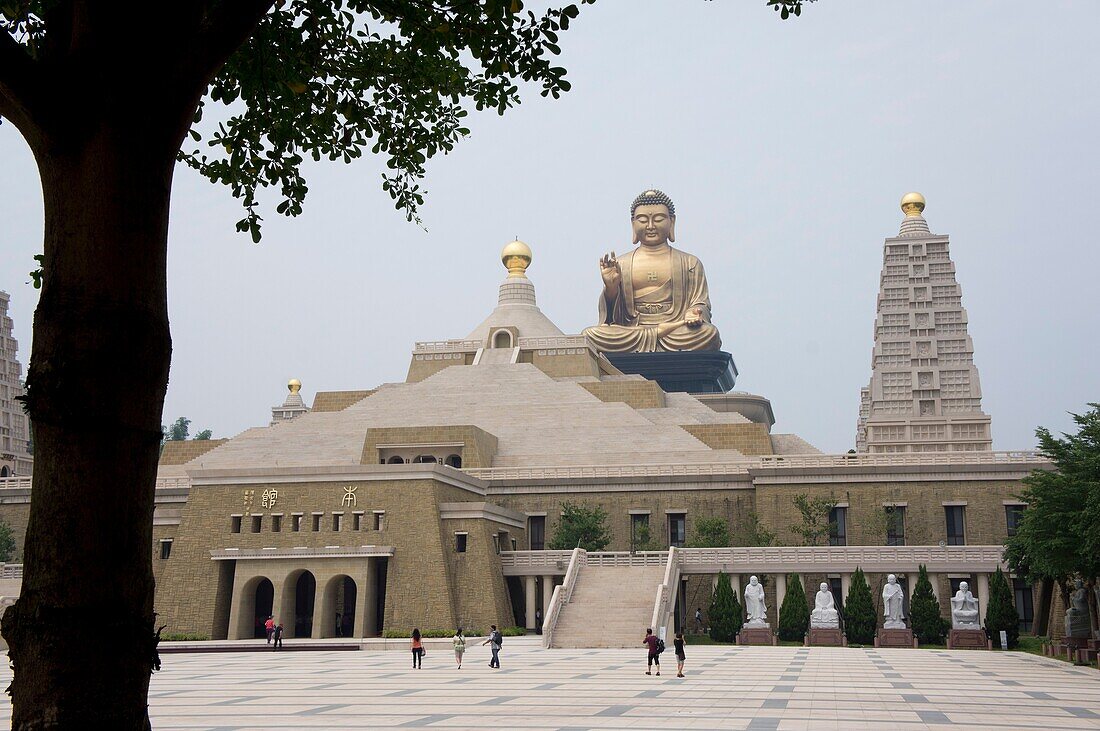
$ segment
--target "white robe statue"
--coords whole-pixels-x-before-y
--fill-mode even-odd
[[[902,608],[904,593],[894,574],[889,574],[882,593],[884,618],[884,629],[906,629]]]
[[[978,602],[970,591],[967,582],[960,582],[959,589],[951,600],[952,629],[980,630]]]
[[[764,588],[759,582],[757,577],[753,575],[744,590],[744,598],[746,611],[748,619],[744,626],[750,628],[768,626],[767,621]]]
[[[820,583],[820,589],[815,598],[815,608],[811,611],[810,624],[811,628],[824,628],[835,629],[839,628],[839,620],[838,613],[835,607],[835,601],[827,583]]]

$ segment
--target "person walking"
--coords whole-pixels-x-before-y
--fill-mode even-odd
[[[423,646],[421,634],[418,628],[414,628],[412,632],[412,637],[411,646],[413,669],[420,669],[422,666],[422,658],[425,653]]]
[[[283,626],[280,622],[272,631],[272,635],[274,642],[273,652],[283,647],[283,636],[284,630]]]
[[[646,675],[652,675],[652,665],[657,665],[656,675],[660,676],[660,668],[659,657],[660,651],[659,646],[660,640],[652,632],[652,628],[647,628],[646,635],[642,643],[648,646],[647,668]]]
[[[460,626],[452,638],[452,640],[455,658],[458,669],[461,669],[463,656],[466,648],[466,639],[463,634],[463,630]]]
[[[499,653],[502,645],[502,635],[495,624],[491,626],[491,631],[487,640],[481,645],[490,644],[492,657],[488,667],[500,669]]]
[[[275,628],[275,623],[272,616],[268,616],[264,624],[265,631],[267,644],[271,644],[273,635]]]
[[[535,615],[535,630],[537,635],[541,635],[543,631],[543,621],[542,612],[541,608],[536,608]]]
[[[685,659],[685,651],[684,647],[685,643],[683,631],[681,631],[675,635],[674,642],[674,650],[677,661],[677,677],[681,678],[685,677],[683,671]]]
[[[695,615],[695,625],[697,634],[702,632],[702,617],[701,608],[697,608]]]

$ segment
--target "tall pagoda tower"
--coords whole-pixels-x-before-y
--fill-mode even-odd
[[[974,347],[967,329],[968,316],[961,303],[961,289],[956,280],[954,264],[950,257],[948,236],[931,234],[924,216],[925,200],[920,193],[907,193],[900,203],[905,216],[898,236],[885,239],[883,268],[877,306],[870,386],[861,389],[861,404],[857,432],[857,451],[875,453],[991,451],[990,417],[982,411],[979,375],[973,360]]]
[[[17,356],[17,342],[13,336],[13,320],[7,315],[11,295],[0,290],[0,477],[19,476],[30,476],[33,462],[29,449],[30,429],[21,401],[16,400],[23,395],[22,371]]]

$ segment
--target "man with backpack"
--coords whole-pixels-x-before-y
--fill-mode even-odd
[[[647,628],[647,632],[642,644],[648,645],[647,670],[645,674],[650,675],[652,674],[651,670],[653,665],[657,665],[656,675],[660,676],[660,670],[659,655],[665,648],[663,640],[654,635],[651,628]]]
[[[492,658],[488,667],[500,669],[499,654],[502,644],[502,635],[495,624],[491,626],[491,631],[488,638],[482,645],[486,644],[490,644],[492,654]]]

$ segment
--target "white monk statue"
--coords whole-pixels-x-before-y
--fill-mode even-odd
[[[839,622],[838,613],[835,607],[835,601],[827,583],[822,582],[815,598],[815,607],[811,613],[810,626],[814,628],[826,628],[835,629],[839,628]]]
[[[906,629],[902,609],[904,593],[894,574],[889,574],[882,593],[885,629]]]
[[[757,576],[753,575],[744,590],[744,598],[746,611],[748,619],[744,627],[767,627],[766,609],[763,585],[759,583]]]
[[[952,628],[957,629],[972,630],[976,629],[980,630],[979,611],[978,603],[969,589],[968,582],[960,582],[958,592],[950,599],[951,604]]]

